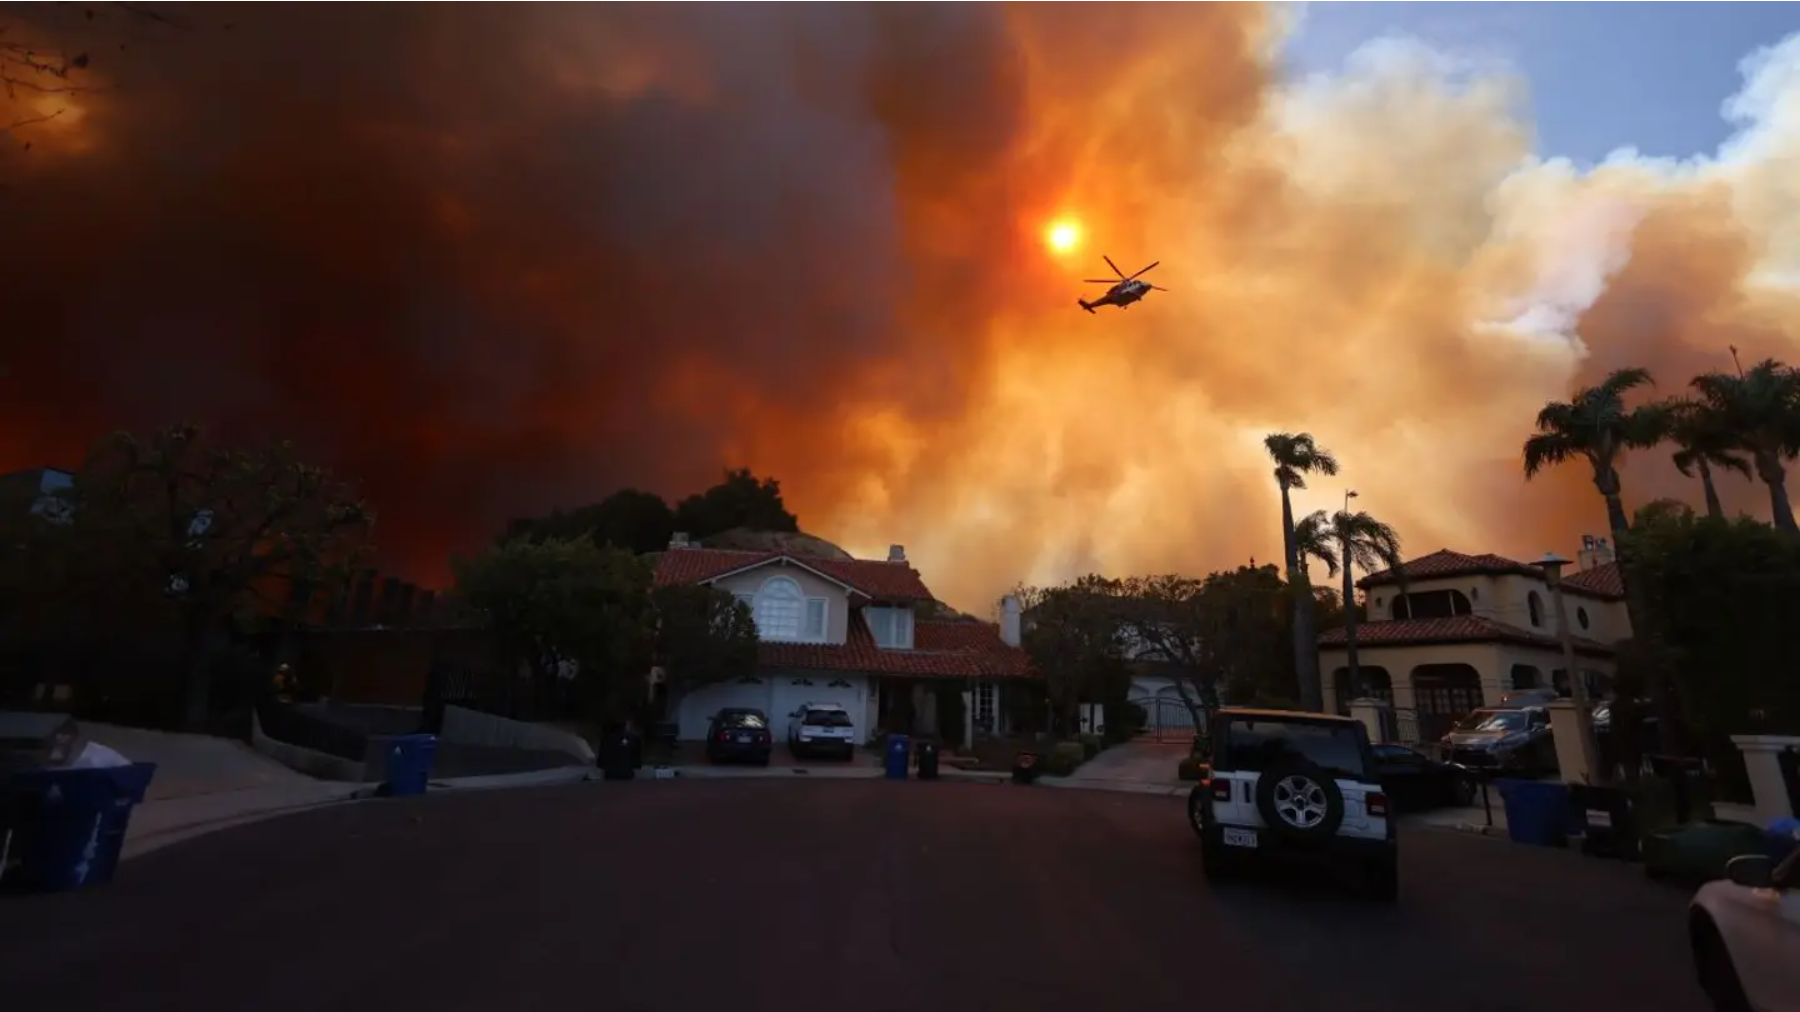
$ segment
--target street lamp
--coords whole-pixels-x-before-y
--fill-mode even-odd
[[[1556,618],[1556,626],[1575,711],[1576,728],[1587,769],[1581,772],[1588,783],[1598,785],[1603,779],[1599,764],[1585,679],[1577,667],[1572,634],[1570,630],[1561,576],[1562,569],[1571,561],[1552,552],[1548,552],[1535,563],[1543,571],[1552,595],[1552,604]]]

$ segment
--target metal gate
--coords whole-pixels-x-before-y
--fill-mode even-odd
[[[1197,731],[1193,714],[1180,699],[1160,696],[1133,700],[1145,710],[1144,735],[1157,742],[1188,742]]]

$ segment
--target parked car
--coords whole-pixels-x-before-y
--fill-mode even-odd
[[[1356,870],[1367,894],[1380,901],[1394,901],[1398,888],[1398,853],[1395,823],[1364,725],[1356,719],[1325,714],[1226,707],[1214,712],[1212,733],[1213,751],[1209,778],[1189,793],[1188,820],[1201,840],[1203,872],[1210,881],[1228,878],[1250,861],[1265,862],[1270,858],[1306,858]]]
[[[772,734],[763,711],[752,708],[727,708],[719,711],[710,719],[706,742],[706,758],[710,763],[749,762],[766,766],[770,762],[772,750]]]
[[[1727,863],[1727,880],[1710,882],[1698,890],[1689,907],[1689,934],[1699,982],[1718,1012],[1800,1012],[1800,853],[1798,849],[1776,866],[1766,855],[1740,856]]]
[[[1469,770],[1457,764],[1435,760],[1404,746],[1393,744],[1377,744],[1372,746],[1377,765],[1377,774],[1383,789],[1397,812],[1420,812],[1442,807],[1466,807],[1473,804],[1476,784]]]
[[[1448,760],[1480,774],[1496,774],[1533,778],[1555,771],[1557,764],[1548,711],[1540,707],[1485,708],[1472,711],[1441,740]]]
[[[855,744],[855,727],[853,719],[843,706],[833,703],[807,703],[791,714],[788,730],[788,742],[790,750],[796,757],[825,754],[849,760],[853,755]]]

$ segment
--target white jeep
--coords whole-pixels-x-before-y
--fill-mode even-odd
[[[1364,725],[1354,719],[1326,714],[1223,707],[1211,719],[1211,773],[1189,794],[1189,821],[1201,840],[1205,876],[1214,881],[1229,877],[1247,863],[1273,857],[1313,858],[1353,869],[1370,897],[1391,902],[1398,894],[1397,833],[1389,802],[1376,776],[1374,758]]]

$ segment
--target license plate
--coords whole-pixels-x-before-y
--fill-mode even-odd
[[[1611,827],[1612,823],[1610,817],[1610,813],[1596,810],[1586,810],[1586,819],[1590,826],[1601,827]]]
[[[1241,829],[1225,828],[1222,832],[1223,842],[1226,846],[1254,848],[1258,846],[1255,831]]]
[[[751,740],[749,735],[741,734],[736,736],[736,742],[748,744]]]

